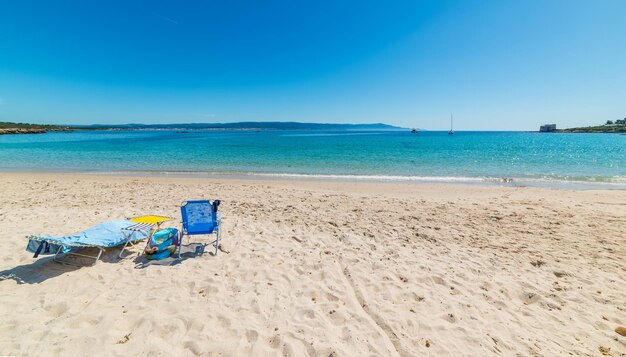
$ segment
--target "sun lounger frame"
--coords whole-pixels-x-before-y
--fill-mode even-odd
[[[80,267],[95,265],[100,259],[102,255],[106,250],[105,247],[94,245],[72,244],[61,244],[59,247],[52,260],[58,263]],[[132,229],[133,227],[141,225],[133,225],[122,229],[122,232],[126,237],[124,244],[119,254],[118,253],[119,258],[123,259],[123,253],[127,246],[133,247],[140,241],[144,240],[150,236],[150,231],[146,233],[145,228],[150,225],[146,224],[143,230],[137,229]],[[69,252],[63,252],[63,247],[80,248],[78,249],[87,248],[97,248],[98,252],[97,255],[82,254],[77,252],[67,251]],[[90,264],[81,264],[62,259],[71,255],[95,260]],[[144,238],[132,239],[131,238],[134,232],[137,232],[144,235]],[[45,241],[45,239],[38,239],[36,236],[32,235],[26,237],[29,239],[39,241]],[[118,246],[111,247],[106,248],[113,248],[121,245],[121,242]],[[57,242],[52,244],[58,244]],[[130,230],[126,228],[131,228]]]
[[[90,248],[96,248],[99,250],[97,255],[91,255],[83,254],[71,251],[64,253],[62,251],[63,246],[60,246],[53,258],[54,261],[63,264],[71,265],[76,266],[92,266],[96,264],[106,249],[100,246],[92,245],[71,245],[71,247]],[[143,240],[149,237],[149,232],[147,235],[145,232],[137,230],[138,231],[129,231],[126,241],[122,247],[118,256],[119,258],[123,259],[123,253],[127,246],[133,247]],[[66,261],[61,259],[66,256],[71,255],[87,258],[94,259],[94,262],[91,264],[79,264]],[[137,232],[146,234],[144,238],[131,240],[130,237],[132,236],[133,232]]]
[[[96,264],[100,258],[105,249],[99,246],[78,246],[84,248],[92,248],[90,247],[96,248],[99,250],[97,255],[95,256],[84,254],[79,253],[70,251],[65,253],[62,252],[63,247],[61,245],[54,256],[53,261],[58,263],[80,267],[87,266],[92,266]],[[78,256],[80,257],[94,259],[94,262],[91,264],[81,264],[68,261],[62,259],[69,255]]]
[[[141,223],[137,224],[124,228],[122,228],[122,232],[126,235],[126,241],[119,254],[119,258],[123,259],[123,252],[129,244],[133,248],[137,243],[137,242],[141,241],[150,237],[150,233],[152,228],[154,224]],[[144,238],[131,240],[131,238],[134,232],[137,232],[144,235]],[[157,229],[159,229],[161,223],[157,223]],[[124,233],[125,230],[128,233]],[[145,232],[147,228],[147,233]]]

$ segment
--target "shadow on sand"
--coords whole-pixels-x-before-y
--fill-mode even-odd
[[[52,278],[84,268],[90,268],[94,260],[90,260],[86,258],[71,256],[61,258],[67,262],[82,264],[86,266],[78,266],[55,262],[52,255],[35,260],[33,263],[21,265],[0,272],[0,282],[7,280],[13,280],[20,284],[38,284]],[[118,254],[121,252],[117,249],[111,249],[104,252],[101,256],[98,265],[102,262],[112,264],[129,259],[134,255],[133,261],[136,265],[135,268],[143,268],[153,265],[171,266],[179,264],[187,259],[203,256],[206,244],[196,243],[192,243],[184,246],[183,244],[180,259],[176,253],[173,257],[161,260],[146,260],[145,255],[134,251],[125,251],[124,258],[119,258]],[[81,253],[97,256],[97,249],[91,248],[81,249]]]
[[[143,253],[134,259],[134,261],[136,264],[135,269],[142,269],[152,265],[168,266],[172,266],[177,265],[188,259],[193,258],[201,257],[205,253],[205,249],[208,244],[198,243],[190,243],[181,247],[181,253],[179,258],[177,253],[168,258],[160,260],[148,260]],[[215,253],[207,253],[212,255]]]
[[[53,261],[53,257],[46,257],[29,264],[20,265],[11,269],[0,271],[0,281],[9,280],[13,280],[20,284],[38,284],[48,279],[56,277],[66,273],[81,269],[79,267],[61,264]]]
[[[19,284],[37,284],[60,275],[80,269],[80,267],[60,264],[52,260],[52,256],[46,258],[40,259],[31,264],[18,265],[14,268],[0,271],[0,281],[7,280],[13,280]]]
[[[88,268],[92,266],[98,253],[97,248],[85,248],[78,251],[82,254],[93,256],[95,258],[88,258],[71,255],[59,256],[60,261],[55,261],[52,255],[37,259],[33,263],[21,265],[11,269],[0,271],[0,281],[7,280],[13,280],[20,284],[37,284],[54,277],[84,268]],[[128,255],[124,258],[119,258],[118,254],[121,252],[117,249],[108,249],[100,257],[98,263],[102,262],[114,264],[126,259],[128,259]]]
[[[90,268],[93,261],[86,258],[71,256],[63,257],[63,260],[77,264],[85,264],[85,266],[80,266],[70,265],[54,261],[52,255],[47,257],[38,259],[29,264],[18,265],[14,268],[0,271],[0,282],[7,280],[13,280],[19,284],[38,284],[66,273],[70,273],[79,269]],[[135,254],[133,261],[136,269],[142,269],[152,265],[172,266],[177,265],[188,259],[199,257],[203,255],[207,244],[197,243],[191,243],[181,247],[180,259],[177,254],[169,258],[161,260],[150,260],[146,259],[145,255],[140,253],[127,251],[124,258],[119,258],[119,249],[111,249],[104,252],[97,264],[103,263],[113,264],[129,259]],[[86,248],[81,250],[81,253],[97,256],[97,250],[93,248]],[[214,255],[213,251],[206,254]]]

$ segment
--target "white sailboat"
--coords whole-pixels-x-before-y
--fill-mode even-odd
[[[451,127],[449,131],[448,132],[449,135],[453,135],[454,134],[453,125],[453,117],[451,113]]]

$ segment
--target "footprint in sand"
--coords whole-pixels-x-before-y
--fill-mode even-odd
[[[326,298],[328,301],[335,302],[339,300],[339,298],[333,294],[329,293],[327,293],[326,296]]]
[[[433,276],[435,277],[432,277],[433,282],[440,285],[445,285],[445,280],[442,278],[437,276]]]
[[[274,349],[278,349],[282,344],[282,340],[281,336],[277,334],[269,339],[268,342],[269,346],[273,348]]]
[[[521,298],[524,304],[527,305],[533,304],[541,300],[541,299],[540,295],[531,292],[527,292],[522,294]]]
[[[445,320],[451,323],[455,323],[457,321],[456,317],[453,313],[449,313],[443,317]]]
[[[246,332],[246,336],[248,343],[253,344],[257,341],[259,335],[257,331],[251,330],[247,330]]]
[[[44,310],[48,312],[54,317],[59,317],[68,311],[69,307],[67,303],[63,302],[59,302],[61,303],[57,303],[44,306]]]
[[[310,319],[314,319],[315,317],[315,311],[310,309],[305,309],[307,310],[300,311],[297,313],[296,314],[296,319],[299,320]]]
[[[341,326],[345,323],[346,319],[345,315],[341,312],[339,312],[333,309],[329,311],[329,315],[333,324],[336,326]]]

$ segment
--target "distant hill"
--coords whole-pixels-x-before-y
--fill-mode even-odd
[[[242,130],[249,129],[272,130],[406,130],[403,128],[382,123],[370,124],[342,124],[320,123],[284,122],[237,122],[233,123],[191,123],[169,124],[132,124],[110,125],[97,124],[89,125],[75,125],[74,128],[81,129],[178,129],[221,129]]]
[[[406,129],[382,123],[370,124],[341,124],[319,123],[283,122],[247,122],[225,123],[192,123],[170,124],[132,124],[110,125],[103,124],[81,125],[47,125],[20,123],[4,122],[0,122],[0,134],[21,134],[44,133],[48,131],[94,130],[141,130],[152,129],[173,130],[177,129],[190,130],[406,130]]]

